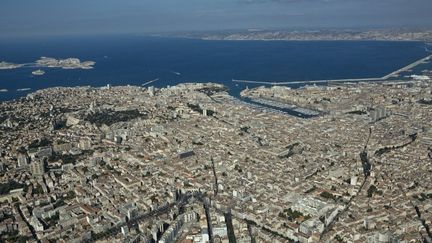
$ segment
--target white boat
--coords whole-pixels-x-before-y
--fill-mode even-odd
[[[39,75],[44,75],[45,73],[46,72],[40,69],[39,70],[33,71],[32,74],[34,75],[41,76]]]

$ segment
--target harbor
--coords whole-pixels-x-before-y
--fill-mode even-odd
[[[294,114],[295,116],[304,117],[311,117],[320,115],[320,112],[310,109],[302,107],[298,107],[298,106],[277,101],[268,99],[258,98],[252,98],[248,100],[250,101],[275,109],[281,110],[284,112],[291,111],[289,114],[293,115],[292,112],[293,111],[299,114]]]
[[[267,100],[261,100],[261,103],[259,100],[247,98],[238,98],[231,96],[221,96],[221,102],[225,102],[229,101],[242,106],[246,106],[254,109],[260,111],[267,113],[275,113],[289,116],[293,116],[301,118],[310,118],[315,117],[319,114],[312,114],[308,112],[305,109],[302,113],[300,109],[298,112],[295,108],[285,108],[279,107],[272,103]],[[289,106],[285,106],[283,107],[287,107]]]

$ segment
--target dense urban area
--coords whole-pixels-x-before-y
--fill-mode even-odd
[[[296,89],[280,86],[254,88],[243,90],[241,99],[230,96],[224,86],[210,83],[202,84],[187,83],[165,88],[127,86],[94,88],[90,87],[52,88],[38,91],[18,100],[0,103],[0,242],[305,242],[431,242],[432,212],[432,90],[431,73],[425,72],[423,76],[404,81],[330,84],[326,86],[311,85]]]

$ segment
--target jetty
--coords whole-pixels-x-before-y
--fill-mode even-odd
[[[245,83],[259,84],[268,85],[278,85],[299,84],[315,84],[319,83],[338,82],[354,82],[375,81],[381,81],[386,79],[380,78],[360,78],[358,79],[343,79],[329,80],[331,79],[325,80],[315,80],[297,81],[277,82],[256,81],[246,80],[241,80],[233,79],[232,82]]]
[[[419,65],[424,63],[432,58],[432,55],[430,55],[426,57],[419,60],[404,67],[389,74],[383,77],[383,79],[386,79],[400,75],[399,74],[399,73],[407,71]]]
[[[304,84],[314,84],[334,82],[356,82],[379,81],[385,81],[397,76],[401,73],[409,70],[432,59],[432,55],[428,55],[428,56],[421,59],[404,67],[393,72],[382,77],[372,78],[365,78],[343,79],[337,79],[315,80],[304,80],[298,81],[276,82],[256,81],[248,80],[244,80],[232,79],[232,82],[243,83],[259,84],[268,85],[281,85]]]
[[[150,84],[159,80],[159,78],[155,79],[154,79],[147,82],[141,85],[141,86],[145,86]]]

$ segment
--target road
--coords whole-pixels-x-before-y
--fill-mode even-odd
[[[182,195],[180,199],[173,203],[168,204],[160,207],[154,210],[149,212],[143,213],[126,222],[116,225],[104,231],[104,232],[92,235],[92,239],[88,242],[94,242],[98,240],[117,235],[119,233],[120,233],[122,227],[125,226],[132,227],[130,226],[136,225],[140,222],[169,212],[169,210],[173,208],[175,206],[182,207],[187,204],[189,200],[192,196],[191,194],[185,194],[187,195]]]

